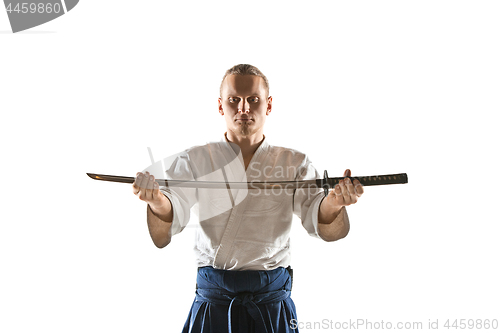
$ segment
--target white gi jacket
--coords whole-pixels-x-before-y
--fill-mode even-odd
[[[318,210],[325,193],[321,189],[307,190],[275,189],[271,190],[257,189],[219,189],[173,188],[160,187],[161,192],[169,198],[173,206],[172,236],[182,231],[189,222],[191,207],[199,217],[200,227],[196,229],[195,252],[198,267],[211,266],[218,269],[233,270],[269,270],[290,265],[290,233],[293,214],[297,215],[302,221],[303,226],[311,236],[320,238],[318,231]],[[178,155],[171,165],[167,166],[166,179],[210,181],[248,182],[257,181],[288,181],[320,178],[318,174],[305,154],[292,149],[270,145],[266,137],[256,151],[247,169],[245,171],[242,155],[236,153],[232,144],[224,137],[221,141],[191,148]],[[345,209],[339,214],[338,218],[348,219]],[[148,218],[157,218],[152,212],[148,205]]]

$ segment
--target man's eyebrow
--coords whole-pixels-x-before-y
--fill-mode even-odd
[[[239,94],[233,92],[228,92],[227,94],[229,97],[234,96]],[[250,96],[255,96],[259,97],[260,95],[261,94],[255,92],[249,95]]]

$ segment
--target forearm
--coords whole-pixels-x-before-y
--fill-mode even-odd
[[[349,231],[350,226],[345,206],[336,209],[329,206],[325,204],[324,205],[325,201],[323,201],[320,206],[318,214],[318,232],[321,238],[327,241],[335,241],[342,238],[346,237]]]
[[[152,239],[154,243],[158,248],[162,248],[168,245],[171,239],[170,230],[172,224],[173,218],[173,211],[172,206],[168,198],[165,197],[165,203],[159,207],[151,207],[148,203],[147,210],[147,220],[149,232]]]

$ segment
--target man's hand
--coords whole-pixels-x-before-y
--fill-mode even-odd
[[[138,196],[140,200],[147,202],[153,210],[160,207],[164,206],[168,200],[160,191],[158,182],[156,182],[154,176],[150,175],[147,170],[144,174],[140,172],[137,173],[135,181],[132,185],[133,189],[133,193]]]
[[[347,206],[356,203],[358,199],[364,192],[363,187],[360,182],[356,178],[352,183],[349,178],[345,178],[344,180],[341,180],[329,194],[325,200],[327,200],[327,203],[337,210],[341,209],[343,206]],[[350,177],[352,172],[347,168],[344,173],[344,177]]]
[[[155,180],[154,176],[149,174],[146,170],[144,174],[140,172],[136,173],[136,178],[132,186],[133,188],[133,193],[138,196],[140,200],[147,202],[151,211],[157,218],[150,217],[148,209],[148,226],[151,237],[154,243],[158,248],[162,248],[169,244],[171,238],[170,231],[171,222],[173,221],[173,213],[170,201],[159,189],[159,184]]]
[[[320,207],[319,218],[319,223],[328,224],[334,221],[337,216],[340,212],[342,207],[356,203],[363,193],[364,192],[363,187],[357,179],[352,183],[349,178],[345,178],[336,185],[334,189],[330,191],[327,197],[323,199]],[[346,169],[344,173],[344,177],[350,177],[351,173],[350,169]]]

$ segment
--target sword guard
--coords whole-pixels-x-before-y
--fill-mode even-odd
[[[324,189],[325,197],[328,196],[329,191],[330,187],[328,183],[328,174],[326,169],[324,172],[324,175],[322,187]]]

